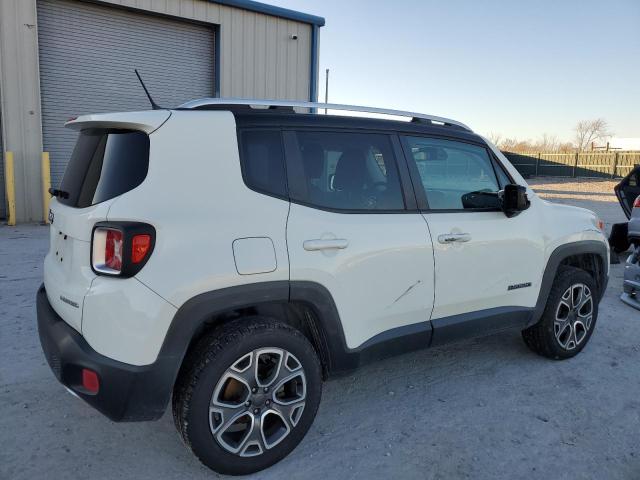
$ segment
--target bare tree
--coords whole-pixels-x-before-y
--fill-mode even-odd
[[[560,142],[556,134],[543,133],[540,139],[535,145],[535,149],[541,152],[554,152],[558,151],[559,146]]]
[[[494,145],[499,146],[502,141],[503,137],[500,133],[495,132],[491,131],[487,136],[487,137]]]
[[[605,140],[613,134],[609,130],[609,126],[605,119],[599,118],[595,120],[586,120],[578,122],[575,128],[576,137],[575,138],[576,147],[578,151],[582,151],[588,148],[591,143],[598,141]]]

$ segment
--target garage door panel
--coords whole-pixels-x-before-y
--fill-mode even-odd
[[[78,134],[63,127],[68,118],[87,113],[142,110],[149,108],[149,103],[134,73],[135,67],[139,70],[156,102],[163,106],[176,106],[190,99],[214,95],[215,87],[214,31],[212,27],[175,19],[71,0],[38,0],[38,28],[44,150],[51,153],[52,185],[59,184]]]

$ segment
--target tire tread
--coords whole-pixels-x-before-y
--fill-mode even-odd
[[[558,360],[568,358],[578,353],[581,349],[570,355],[560,355],[554,347],[553,341],[556,341],[549,336],[554,334],[552,334],[554,311],[556,307],[555,302],[550,302],[549,299],[553,299],[557,296],[563,294],[567,287],[565,286],[568,281],[577,276],[589,275],[592,284],[594,283],[592,277],[584,270],[574,267],[565,265],[561,265],[555,278],[543,313],[538,323],[522,331],[522,337],[526,345],[534,352],[540,355],[551,359]],[[592,295],[597,296],[597,292],[592,287]],[[597,301],[594,305],[594,309],[597,308]]]

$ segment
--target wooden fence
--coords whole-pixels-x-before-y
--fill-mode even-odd
[[[535,153],[521,154],[510,152],[503,152],[518,171],[525,177],[536,176],[575,177],[608,178],[618,178],[626,176],[636,165],[640,164],[640,152],[619,151],[617,152],[592,152],[570,153]]]

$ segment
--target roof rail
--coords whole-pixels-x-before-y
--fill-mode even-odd
[[[326,103],[322,103],[299,101],[275,100],[266,100],[235,98],[206,98],[189,101],[179,106],[178,109],[185,109],[189,110],[202,109],[209,107],[217,108],[238,106],[242,106],[263,109],[282,107],[337,110],[388,115],[392,116],[409,117],[415,122],[424,122],[452,126],[456,126],[468,131],[472,131],[468,126],[461,122],[447,118],[433,115],[404,111],[371,107]]]

